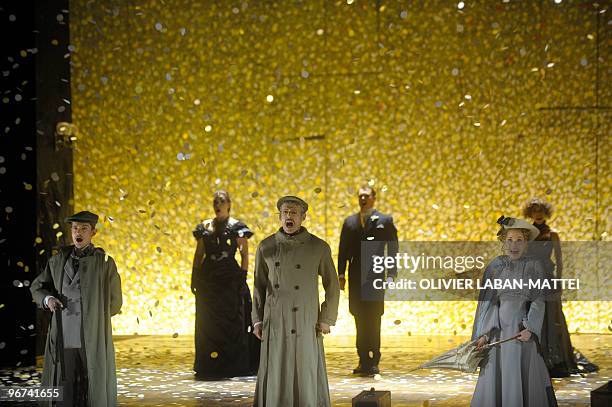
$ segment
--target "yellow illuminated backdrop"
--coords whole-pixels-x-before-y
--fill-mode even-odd
[[[113,321],[116,334],[193,333],[194,300],[188,288],[195,241],[190,233],[197,222],[211,215],[211,194],[218,189],[228,189],[233,199],[232,213],[254,229],[251,254],[256,244],[278,227],[275,205],[277,197],[289,193],[303,196],[312,206],[305,226],[329,242],[336,256],[341,220],[357,210],[355,189],[368,180],[379,191],[377,208],[394,216],[401,240],[492,240],[496,232],[495,221],[500,214],[518,216],[523,202],[534,194],[552,201],[558,209],[550,222],[564,240],[607,240],[610,215],[610,111],[599,106],[611,106],[608,47],[600,46],[610,40],[609,10],[583,2],[467,1],[461,5],[452,1],[156,1],[109,2],[71,1],[70,28],[71,44],[73,120],[80,132],[75,154],[75,209],[89,209],[106,216],[96,241],[116,259],[123,280],[124,308]],[[387,304],[384,334],[468,334],[471,326],[475,303],[395,303]],[[571,332],[607,332],[611,316],[608,303],[576,302],[564,305]],[[354,333],[346,297],[342,297],[338,332]],[[608,285],[610,271],[601,270]]]

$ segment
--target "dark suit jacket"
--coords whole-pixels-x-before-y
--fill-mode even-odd
[[[371,255],[384,256],[386,247],[388,256],[395,256],[398,250],[397,230],[390,215],[386,215],[378,211],[374,210],[366,222],[365,227],[361,228],[360,213],[354,214],[345,219],[341,232],[338,257],[338,273],[340,277],[344,277],[348,263],[349,305],[349,310],[354,315],[362,313],[366,308],[370,311],[384,313],[384,290],[372,290],[372,280],[377,279],[385,279],[385,274],[373,273]],[[367,248],[367,258],[362,271],[362,242],[368,242],[363,248]],[[394,268],[387,271],[387,276],[395,277],[398,271]]]

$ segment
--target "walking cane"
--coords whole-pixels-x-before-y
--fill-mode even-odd
[[[504,343],[512,340],[517,339],[522,335],[518,334],[514,336],[506,339],[490,343],[483,346],[482,348],[488,348]]]
[[[65,365],[64,361],[63,340],[63,333],[62,320],[61,309],[54,312],[56,319],[56,323],[58,332],[57,336],[56,345],[56,352],[58,356],[60,365],[60,382],[64,383],[65,379]]]
[[[60,366],[60,382],[62,385],[65,380],[65,372],[64,349],[63,331],[62,316],[62,309],[54,311],[56,319],[57,331],[56,350],[56,354],[58,355]],[[71,256],[68,256],[64,262],[62,269],[59,286],[61,291],[61,289],[65,272],[65,267]],[[60,292],[59,294],[60,298],[62,296]]]

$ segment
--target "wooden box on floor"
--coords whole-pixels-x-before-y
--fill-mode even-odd
[[[352,407],[391,407],[391,395],[390,391],[377,391],[372,387],[370,391],[363,391],[352,399]]]
[[[608,383],[592,391],[591,392],[591,407],[607,407],[612,406],[612,382],[609,381]]]

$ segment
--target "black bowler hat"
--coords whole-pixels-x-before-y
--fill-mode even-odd
[[[98,223],[99,216],[91,212],[87,211],[82,211],[65,218],[65,222],[68,223],[73,222],[88,223],[94,226]]]
[[[290,203],[295,203],[300,206],[302,207],[304,214],[308,209],[308,205],[305,201],[298,197],[287,195],[289,196],[284,196],[280,198],[277,202],[277,209],[280,211],[282,204],[292,202]]]

